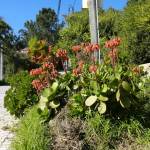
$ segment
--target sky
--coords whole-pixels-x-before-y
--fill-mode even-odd
[[[58,0],[0,0],[0,17],[2,17],[12,28],[17,35],[17,32],[24,27],[24,23],[28,20],[35,20],[36,15],[43,7],[45,8],[49,8],[49,7],[53,9],[57,12],[58,4]],[[126,4],[127,0],[103,0],[103,8],[105,9],[109,9],[107,8],[112,7],[118,9],[122,9]],[[62,0],[62,3],[60,11],[60,19],[62,20],[63,17],[61,16],[68,14],[68,10],[71,5],[73,5],[74,1],[75,0]],[[82,7],[82,0],[76,0],[75,7],[75,11],[80,11]]]

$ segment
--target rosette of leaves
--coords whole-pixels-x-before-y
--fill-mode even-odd
[[[39,40],[35,37],[34,37],[30,39],[28,43],[29,49],[29,53],[28,51],[29,57],[35,57],[46,56],[48,53],[48,45],[46,41],[44,40]]]
[[[54,81],[56,82],[53,82],[51,86],[46,88],[41,92],[40,96],[39,105],[38,103],[39,110],[43,116],[47,116],[50,115],[51,112],[54,112],[63,105],[63,101],[65,97],[65,91],[66,93],[65,89],[60,86],[58,81]]]
[[[73,97],[76,97],[76,92],[80,95],[80,99],[79,100],[79,95],[77,101],[73,100],[71,105],[74,106],[78,101],[78,104],[83,104],[84,101],[84,105],[79,105],[82,106],[84,110],[85,109],[91,111],[97,111],[101,114],[125,110],[130,110],[130,108],[136,107],[140,100],[137,95],[141,90],[138,85],[141,80],[141,78],[139,75],[135,75],[134,72],[131,71],[128,66],[121,65],[117,65],[113,68],[102,63],[99,67],[98,71],[94,74],[87,74],[87,72],[83,73],[81,78],[80,76],[79,80],[75,83],[76,90],[72,89],[72,92],[74,92]],[[82,86],[82,88],[78,88]]]

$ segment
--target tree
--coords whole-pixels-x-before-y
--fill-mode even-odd
[[[139,3],[143,3],[147,0],[128,0],[127,5],[131,5]]]
[[[34,21],[30,20],[30,21],[25,22],[24,27],[25,25],[25,29],[20,30],[21,35],[22,39],[26,41],[26,45],[30,38],[31,38],[35,36],[40,40],[43,39],[47,40],[50,44],[54,44],[57,41],[58,37],[58,32],[61,26],[62,25],[58,25],[57,20],[58,20],[55,11],[49,8],[43,8],[36,16],[36,20]]]
[[[108,8],[110,9],[103,11],[101,10],[99,14],[99,27],[100,37],[103,38],[105,37],[106,39],[110,39],[111,37],[116,36],[118,35],[118,31],[114,28],[117,28],[115,27],[117,19],[118,19],[121,12],[112,8]]]
[[[15,61],[20,58],[17,55],[17,51],[18,51],[24,47],[24,45],[20,39],[20,38],[13,34],[13,30],[12,29],[5,21],[0,18],[0,50],[2,51],[4,58],[4,74],[6,77],[9,73],[10,74],[14,73],[15,69]]]
[[[66,26],[62,29],[60,30],[59,35],[60,37],[58,42],[55,47],[58,48],[70,49],[70,47],[76,44],[78,44],[82,42],[85,42],[90,41],[89,24],[88,16],[88,12],[87,10],[83,10],[80,12],[76,12],[71,14],[67,16],[65,16],[66,24]]]
[[[142,2],[144,3],[137,3],[133,5],[128,5],[124,10],[120,18],[117,19],[119,20],[118,23],[120,23],[116,26],[120,27],[118,29],[119,34],[122,38],[122,51],[126,51],[128,52],[128,56],[132,62],[139,64],[145,63],[149,63],[150,61],[150,41],[149,43],[150,37],[150,5],[149,0],[146,0]]]

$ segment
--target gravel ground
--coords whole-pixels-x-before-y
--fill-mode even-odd
[[[10,130],[14,127],[17,122],[17,120],[8,113],[10,112],[6,112],[8,111],[4,108],[4,99],[5,93],[9,88],[9,86],[0,86],[0,150],[10,150],[9,148],[11,141],[11,140],[14,136],[14,133]]]

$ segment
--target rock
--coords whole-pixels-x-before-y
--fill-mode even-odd
[[[142,67],[143,67],[145,72],[147,72],[147,76],[150,77],[150,63],[146,63],[148,64],[143,64],[139,66]]]

